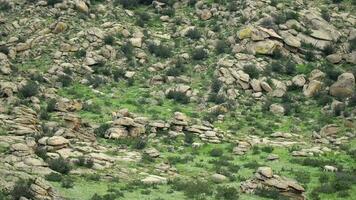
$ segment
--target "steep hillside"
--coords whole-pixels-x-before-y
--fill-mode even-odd
[[[321,200],[354,199],[356,195],[356,89],[355,85],[356,67],[356,0],[350,0],[150,0],[0,0],[0,199],[42,200],[61,199],[85,200],[144,199],[156,200],[185,199],[229,199],[256,200],[262,199]]]

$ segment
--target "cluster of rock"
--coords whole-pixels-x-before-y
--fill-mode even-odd
[[[339,146],[345,143],[351,139],[355,137],[355,133],[349,132],[345,134],[341,135],[340,132],[340,126],[335,124],[328,124],[321,128],[322,129],[318,132],[320,133],[314,132],[313,133],[313,138],[315,143],[324,144],[330,144],[334,146]]]
[[[274,133],[270,136],[274,138],[266,138],[268,137],[261,138],[255,135],[248,136],[241,140],[237,142],[237,147],[236,145],[233,149],[233,153],[237,155],[243,155],[249,151],[253,146],[257,145],[272,146],[285,147],[289,147],[298,144],[303,144],[295,139],[299,138],[298,137],[297,135],[289,133],[277,132]]]
[[[54,189],[48,182],[41,178],[36,178],[30,186],[29,191],[29,192],[31,195],[31,199],[36,200],[61,200],[64,199],[60,197],[58,193]],[[21,199],[26,200],[27,198],[22,197]]]
[[[106,131],[105,137],[115,139],[130,137],[139,137],[145,133],[154,134],[158,134],[162,132],[168,132],[168,137],[176,137],[180,135],[184,135],[186,131],[198,135],[202,141],[213,143],[219,143],[224,139],[224,135],[221,131],[217,129],[211,124],[207,122],[203,122],[199,124],[192,123],[183,113],[178,112],[174,113],[174,118],[168,121],[158,120],[150,120],[145,117],[139,117],[132,113],[128,112],[127,108],[114,113],[113,112],[114,119],[111,123],[111,127]]]
[[[291,199],[300,200],[305,200],[306,198],[304,194],[305,189],[299,184],[295,181],[291,179],[277,175],[275,175],[270,167],[259,167],[256,172],[253,178],[241,183],[241,190],[246,193],[251,193],[255,192],[257,188],[273,189],[278,190],[282,195],[287,197]]]
[[[24,106],[18,106],[20,107],[15,107],[12,112],[12,115],[1,115],[0,113],[0,123],[3,123],[5,127],[7,127],[9,131],[9,133],[16,135],[21,135],[38,134],[40,131],[40,121],[39,121],[37,113],[32,109],[28,107]]]

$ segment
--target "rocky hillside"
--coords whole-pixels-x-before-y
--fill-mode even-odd
[[[356,195],[356,0],[96,0],[0,0],[0,199],[29,200],[112,200],[117,199],[142,200],[198,199],[203,200],[268,200],[321,200],[354,199]]]

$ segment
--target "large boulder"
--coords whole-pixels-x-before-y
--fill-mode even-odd
[[[303,94],[307,97],[311,97],[318,93],[321,90],[322,86],[322,82],[315,80],[311,80],[309,84],[304,86],[303,90]]]
[[[336,97],[343,98],[352,96],[355,90],[355,78],[353,74],[351,73],[344,73],[339,76],[337,81],[330,87],[330,93],[331,95]]]
[[[279,42],[272,40],[265,40],[263,41],[259,41],[255,43],[252,44],[251,49],[252,47],[251,51],[256,54],[271,55],[272,55],[277,48],[281,46],[282,46]]]

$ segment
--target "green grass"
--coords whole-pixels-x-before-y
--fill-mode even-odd
[[[143,88],[137,85],[129,87],[122,83],[123,84],[107,86],[98,89],[105,94],[96,94],[92,89],[87,86],[79,84],[74,84],[73,86],[66,88],[59,89],[59,96],[68,97],[74,99],[80,99],[83,101],[91,100],[93,104],[100,107],[100,112],[94,112],[83,110],[79,112],[80,116],[86,119],[98,122],[105,122],[111,120],[111,113],[120,109],[127,108],[129,111],[156,119],[170,119],[175,111],[179,111],[191,116],[199,116],[199,112],[197,111],[196,106],[192,103],[184,106],[171,100],[165,99],[160,100],[160,105],[153,105],[145,101],[150,97],[149,93],[151,89]]]

